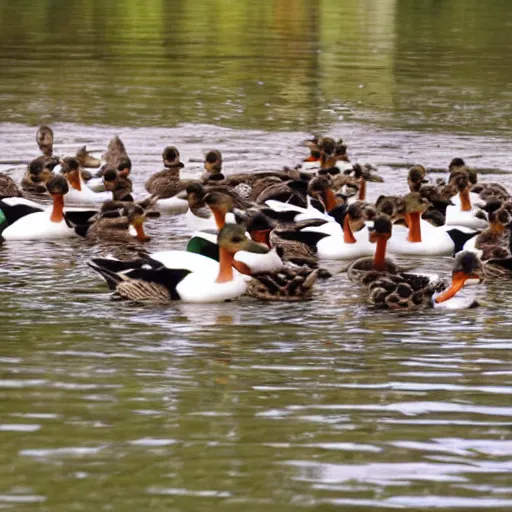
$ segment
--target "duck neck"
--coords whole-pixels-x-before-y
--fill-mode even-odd
[[[459,193],[461,204],[461,210],[464,211],[471,211],[472,207],[470,198],[469,191],[467,188]]]
[[[64,207],[64,196],[61,194],[56,194],[52,196],[53,198],[53,207],[52,212],[50,218],[51,222],[59,223],[64,219],[64,215],[63,211]]]
[[[213,214],[217,228],[220,230],[224,227],[226,223],[225,218],[225,213],[215,208],[211,208],[211,210]]]
[[[68,181],[71,186],[78,191],[82,191],[81,185],[80,172],[79,170],[71,172],[68,176]]]
[[[491,222],[489,226],[489,231],[492,235],[497,236],[502,235],[505,231],[505,226],[504,226],[499,222]]]
[[[356,240],[353,233],[350,223],[351,219],[349,214],[346,214],[344,219],[343,224],[344,244],[352,244],[356,243]]]
[[[337,207],[337,202],[336,197],[332,189],[328,188],[324,190],[323,198],[324,202],[326,211],[329,212],[333,210],[333,209]]]
[[[460,289],[462,289],[465,283],[469,276],[463,272],[457,272],[453,274],[451,286],[434,300],[438,303],[441,303],[452,298]]]
[[[230,253],[230,252],[223,248],[219,248],[219,273],[216,280],[217,283],[223,283],[228,282],[233,280],[233,265],[234,255]]]
[[[407,239],[410,242],[415,243],[422,242],[421,234],[420,213],[418,212],[414,212],[406,214],[406,222],[409,228],[409,233]]]
[[[329,169],[335,166],[337,161],[335,156],[330,156],[322,155],[320,160],[322,169]]]
[[[148,241],[149,237],[145,234],[143,221],[138,223],[134,223],[133,226],[136,232],[136,236],[137,240],[142,241],[140,242]]]
[[[374,257],[374,268],[377,270],[384,270],[386,267],[386,262],[385,260],[388,237],[386,236],[380,235],[377,240],[376,245],[376,249]]]
[[[252,240],[256,242],[264,244],[268,247],[271,248],[270,241],[270,235],[271,229],[266,229],[262,230],[254,230],[250,231],[250,235]]]
[[[363,201],[365,201],[366,197],[366,181],[364,177],[361,177],[359,185],[359,189],[358,200]]]

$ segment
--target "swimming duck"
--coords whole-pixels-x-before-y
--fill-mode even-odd
[[[53,149],[54,135],[52,130],[49,126],[45,125],[41,125],[38,129],[36,133],[36,142],[43,155],[49,157],[53,156]]]
[[[102,203],[105,201],[112,200],[112,192],[95,192],[86,186],[82,176],[82,170],[77,159],[73,157],[67,157],[63,159],[62,164],[61,172],[68,182],[69,186],[64,199],[66,204],[78,204],[82,205],[87,204],[95,204]]]
[[[119,136],[115,135],[109,142],[106,152],[102,156],[103,165],[102,165],[96,176],[98,177],[102,177],[105,171],[111,169],[117,169],[120,162],[124,159],[129,159],[129,156],[127,152],[124,144]]]
[[[388,241],[391,237],[392,233],[392,224],[390,218],[381,214],[375,218],[373,227],[369,228],[369,242],[377,244],[373,258],[369,257],[360,258],[350,264],[347,270],[349,278],[354,281],[360,281],[368,271],[387,272],[395,274],[398,273],[398,266],[393,262],[386,258],[386,252]]]
[[[262,254],[268,252],[268,248],[247,238],[243,227],[227,223],[219,232],[217,239],[220,250],[219,263],[207,257],[184,251],[170,251],[152,254],[147,258],[124,262],[113,259],[94,259],[88,264],[105,279],[110,289],[115,291],[115,295],[121,298],[140,301],[145,300],[164,302],[175,300],[200,303],[219,302],[234,299],[245,293],[249,279],[237,273],[233,268],[233,259],[236,253],[242,250]]]
[[[233,260],[234,267],[241,273],[249,275],[261,272],[274,272],[282,270],[283,266],[282,261],[275,249],[263,254],[257,254],[245,251],[238,251]],[[233,204],[231,196],[218,192],[213,191],[204,196],[203,201],[212,213],[217,229],[220,230],[226,225],[226,216],[233,210]],[[195,232],[187,247],[187,251],[199,253],[218,259],[219,251],[214,249],[216,245],[215,236],[210,232]],[[231,213],[231,220],[235,220]]]
[[[399,274],[370,271],[360,277],[359,281],[368,288],[368,302],[373,306],[380,308],[398,310],[415,310],[423,308],[466,308],[478,305],[473,298],[455,298],[456,294],[462,289],[467,282],[475,280],[482,281],[485,275],[484,268],[481,262],[475,254],[466,251],[460,253],[456,256],[450,286],[438,279],[423,275],[404,273]]]
[[[453,254],[455,250],[455,245],[449,233],[444,229],[437,228],[421,218],[422,214],[429,208],[430,204],[419,192],[411,192],[404,197],[405,211],[405,219],[408,229],[402,229],[398,227],[393,231],[393,235],[389,241],[388,246],[389,251],[396,254],[408,255],[427,256]]]
[[[53,207],[51,211],[39,211],[34,213],[30,213],[23,216],[10,225],[1,233],[4,240],[51,240],[78,236],[74,228],[70,226],[66,220],[64,212],[64,196],[68,191],[68,184],[64,177],[57,175],[48,180],[47,185],[47,189],[53,200]],[[86,216],[91,216],[97,212],[87,212]]]
[[[323,226],[336,226],[338,231],[318,241],[317,246],[317,256],[322,259],[328,259],[349,260],[363,257],[373,255],[375,251],[375,245],[369,241],[369,233],[365,220],[361,206],[356,203],[344,207],[343,221],[340,218],[342,229],[339,223],[329,223]],[[316,228],[313,227],[304,229],[310,231],[320,230],[325,232],[325,227]]]
[[[216,181],[220,181],[226,178],[222,173],[222,156],[220,151],[214,149],[207,152],[205,156],[204,167],[205,171],[200,178],[203,183],[207,183],[209,180]]]
[[[446,210],[446,225],[456,225],[465,226],[474,229],[486,229],[488,222],[485,214],[483,211],[473,207],[470,197],[470,183],[468,175],[464,171],[454,175],[452,181],[454,186],[458,192],[458,204],[452,206],[448,206]],[[452,200],[455,203],[454,197]]]
[[[31,161],[28,166],[25,174],[21,182],[21,188],[25,191],[34,194],[47,194],[46,183],[53,175],[53,171],[59,163],[59,159],[54,157],[43,155]]]
[[[133,187],[132,181],[128,178],[125,170],[126,168],[119,170],[107,169],[103,174],[104,190],[111,192],[114,201],[124,201],[126,202],[135,201],[132,195]]]
[[[11,177],[4,173],[0,173],[0,199],[11,197],[23,197],[23,193],[20,188],[19,188]]]

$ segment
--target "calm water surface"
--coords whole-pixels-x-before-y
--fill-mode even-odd
[[[270,510],[479,509],[512,510],[512,457],[511,282],[488,283],[477,292],[483,307],[465,312],[379,313],[367,309],[337,263],[327,263],[335,277],[319,285],[316,300],[302,304],[268,304],[245,298],[232,303],[208,305],[141,306],[110,301],[104,286],[85,264],[96,250],[74,241],[42,244],[26,243],[0,245],[0,326],[0,508],[17,511],[124,510]],[[305,153],[299,142],[317,130],[346,139],[353,160],[377,164],[387,183],[368,185],[371,199],[384,192],[405,192],[404,168],[418,161],[438,170],[457,155],[511,187],[512,151],[510,108],[512,75],[510,60],[512,9],[511,2],[354,0],[345,2],[109,1],[5,1],[0,3],[0,169],[20,179],[26,162],[38,154],[34,139],[37,122],[53,123],[57,153],[70,153],[83,143],[100,152],[115,133],[121,136],[133,161],[136,191],[142,194],[144,178],[159,169],[162,147],[177,144],[189,176],[199,174],[204,151],[216,146],[224,153],[227,172],[277,168],[298,163]],[[190,233],[183,218],[166,216],[149,224],[150,249],[183,248]],[[421,271],[448,272],[450,258],[414,262]]]

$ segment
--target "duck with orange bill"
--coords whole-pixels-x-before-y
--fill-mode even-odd
[[[73,157],[68,157],[63,159],[61,173],[67,180],[69,185],[69,189],[64,198],[65,204],[69,205],[72,204],[84,205],[89,204],[99,204],[112,199],[112,192],[95,192],[86,185],[82,175],[82,169],[78,160]]]
[[[122,261],[114,259],[94,259],[88,264],[104,278],[110,289],[114,291],[116,296],[127,300],[144,301],[167,302],[173,300],[201,303],[218,302],[234,299],[245,293],[250,278],[239,273],[233,267],[233,260],[236,253],[243,250],[260,254],[268,253],[268,248],[247,238],[243,227],[227,223],[220,231],[217,238],[219,249],[219,262],[204,256],[184,251],[167,251],[163,253],[152,253],[149,257],[131,261]]]
[[[51,196],[53,201],[53,206],[51,211],[46,210],[33,212],[28,212],[3,230],[2,234],[3,240],[51,240],[78,236],[70,219],[73,218],[75,222],[79,223],[84,222],[97,213],[95,210],[79,210],[72,212],[64,212],[64,196],[68,191],[69,186],[66,180],[63,176],[57,175],[50,179],[46,184],[48,192]]]
[[[446,210],[446,225],[452,225],[463,226],[474,229],[485,229],[488,224],[486,214],[481,209],[474,207],[471,201],[470,194],[471,184],[467,173],[463,172],[458,172],[453,178],[452,182],[458,193],[459,204],[452,206],[448,206]]]
[[[467,251],[459,253],[455,259],[452,271],[451,283],[447,283],[435,276],[407,273],[396,273],[369,271],[361,276],[359,281],[367,287],[368,293],[368,303],[374,307],[395,310],[415,310],[425,308],[460,309],[467,309],[478,305],[472,293],[463,291],[467,284],[478,283],[484,280],[485,275],[484,266],[476,254]]]

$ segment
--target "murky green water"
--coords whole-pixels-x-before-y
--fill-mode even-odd
[[[480,289],[481,309],[462,312],[427,312],[413,315],[369,312],[362,303],[360,292],[341,273],[319,286],[316,300],[305,304],[265,304],[246,298],[228,304],[155,307],[110,302],[104,286],[84,265],[96,249],[76,242],[3,244],[0,248],[0,404],[0,508],[19,511],[122,510],[319,510],[430,509],[512,509],[511,306],[512,282],[490,283]],[[101,151],[115,132],[122,137],[133,160],[136,190],[141,192],[145,177],[159,169],[161,148],[172,143],[180,147],[188,175],[198,174],[203,151],[216,146],[224,152],[227,171],[277,168],[299,162],[304,151],[299,142],[317,129],[346,139],[353,159],[377,164],[388,182],[368,185],[371,198],[386,191],[404,192],[403,167],[416,162],[443,168],[453,156],[461,156],[478,169],[512,170],[512,139],[510,135],[512,5],[509,1],[356,0],[342,2],[288,1],[57,1],[4,0],[0,5],[0,169],[21,178],[24,162],[36,156],[35,127],[41,121],[53,123],[58,153],[70,152],[84,142]],[[182,248],[189,233],[182,217],[164,217],[149,226],[151,249]],[[450,268],[450,259],[418,261],[418,269],[442,273]],[[501,179],[512,189],[512,177],[490,173],[487,180]]]

